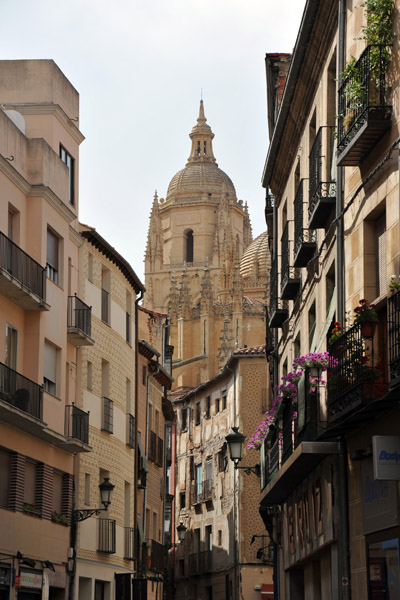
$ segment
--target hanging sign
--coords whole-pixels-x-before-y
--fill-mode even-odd
[[[400,436],[372,436],[373,454],[374,480],[396,480],[400,481]]]

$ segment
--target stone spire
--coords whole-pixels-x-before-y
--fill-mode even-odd
[[[159,269],[163,262],[163,244],[161,220],[157,191],[155,191],[151,213],[149,226],[145,259],[149,264],[150,269],[153,269],[156,264]],[[146,271],[147,269],[147,263],[146,265]]]
[[[213,163],[217,166],[216,160],[213,154],[212,146],[212,142],[214,135],[209,125],[206,124],[206,120],[204,110],[203,100],[201,100],[200,105],[199,116],[196,124],[189,135],[192,141],[191,153],[186,166],[192,163]]]

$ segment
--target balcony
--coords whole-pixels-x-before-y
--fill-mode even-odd
[[[67,315],[67,330],[68,342],[76,346],[94,345],[94,341],[91,337],[91,308],[76,296],[68,296]]]
[[[124,527],[124,560],[137,560],[137,530],[131,527]]]
[[[102,553],[108,554],[112,554],[116,552],[116,521],[111,519],[97,518],[98,528],[98,543],[97,552]]]
[[[343,431],[345,427],[352,427],[355,423],[359,424],[364,420],[371,418],[375,411],[381,411],[386,407],[384,399],[388,391],[387,334],[387,324],[382,321],[372,323],[356,323],[328,348],[329,352],[332,357],[330,366],[328,370],[328,419],[329,425],[338,425]],[[366,332],[365,325],[372,326],[372,330]]]
[[[207,502],[212,500],[213,488],[213,483],[212,479],[208,479],[203,482],[203,502]]]
[[[197,482],[192,482],[191,484],[190,495],[191,505],[194,506],[202,503],[203,499],[203,483],[204,482],[201,481]]]
[[[280,301],[278,293],[278,265],[276,257],[272,263],[271,269],[270,290],[269,317],[269,328],[281,328],[283,324],[288,318],[289,315],[287,307]]]
[[[389,387],[392,388],[400,383],[400,291],[399,291],[388,298],[388,337],[389,359]]]
[[[23,412],[28,414],[37,419],[42,420],[43,410],[43,387],[21,375],[21,374],[0,362],[0,400],[1,400]]]
[[[200,573],[200,565],[199,554],[198,552],[189,555],[189,574],[190,576],[197,575]]]
[[[357,166],[368,155],[385,133],[391,127],[392,111],[392,106],[387,104],[387,73],[391,55],[391,50],[390,46],[372,45],[366,48],[356,63],[352,73],[343,82],[338,93],[338,106],[339,110],[337,162],[338,166]]]
[[[65,407],[65,436],[79,441],[87,445],[89,442],[89,413],[84,411],[72,404]]]
[[[304,185],[304,180],[301,180],[295,196],[294,205],[294,213],[295,217],[294,226],[294,259],[293,266],[297,268],[302,267],[306,267],[308,263],[312,258],[317,248],[316,231],[304,227],[304,214],[303,216],[304,195],[303,191]]]
[[[275,202],[274,200],[274,196],[268,191],[266,195],[265,204],[265,219],[269,236],[270,237],[272,237],[273,227],[273,220],[274,206]]]
[[[331,222],[336,204],[336,192],[334,150],[334,127],[323,126],[319,128],[309,156],[309,194],[308,217],[308,227],[311,229],[327,228]]]
[[[290,263],[290,251],[289,230],[289,221],[287,221],[282,234],[281,241],[281,299],[286,300],[294,300],[299,292],[301,285],[301,281],[292,265]]]
[[[207,550],[199,553],[199,570],[200,574],[205,574],[211,572],[212,568],[212,552],[211,550]]]
[[[46,296],[46,270],[26,253],[10,239],[0,231],[0,293],[25,310],[49,310],[49,307],[45,300]]]
[[[165,550],[163,545],[152,539],[151,544],[151,554],[150,569],[155,572],[163,573],[165,569]]]

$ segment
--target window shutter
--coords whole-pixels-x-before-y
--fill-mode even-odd
[[[62,513],[62,482],[63,478],[61,474],[54,472],[53,477],[53,485],[52,510],[60,514]]]
[[[47,230],[47,263],[57,271],[58,269],[58,237],[49,230]]]
[[[25,474],[24,497],[24,503],[31,504],[35,504],[35,499],[36,477],[36,464],[27,461],[25,467]]]
[[[44,349],[44,377],[54,383],[56,382],[56,371],[57,353],[56,348],[49,343],[45,342]]]
[[[376,235],[377,261],[377,278],[378,284],[377,295],[379,296],[386,292],[388,286],[387,281],[387,265],[386,246],[387,246],[386,239],[386,212],[376,221]]]
[[[8,508],[9,502],[9,484],[10,460],[9,453],[4,451],[0,451],[0,508]]]

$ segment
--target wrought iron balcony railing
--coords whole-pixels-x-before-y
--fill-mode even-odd
[[[282,327],[283,323],[288,319],[288,311],[285,305],[281,302],[279,298],[278,284],[279,278],[277,257],[272,262],[271,268],[270,285],[269,321],[269,327],[274,328]]]
[[[0,399],[28,414],[41,420],[43,417],[43,388],[39,385],[2,363],[0,363]]]
[[[387,96],[388,87],[387,83],[389,66],[391,57],[391,47],[383,45],[370,45],[365,49],[356,63],[350,75],[343,81],[338,93],[338,136],[337,163],[341,166],[358,165],[375,146],[377,142],[391,125],[392,106],[388,105]]]
[[[136,529],[131,527],[124,527],[124,560],[137,560],[138,531]]]
[[[98,526],[98,544],[97,551],[102,553],[111,554],[116,552],[116,521],[112,519],[97,518]]]
[[[46,297],[46,270],[3,233],[0,231],[0,269],[7,273],[16,280],[27,290],[38,297],[39,301],[45,301]],[[17,301],[25,306],[23,299]],[[35,307],[26,305],[26,309]],[[13,296],[15,299],[15,291],[12,291]]]
[[[308,227],[312,229],[327,228],[331,222],[336,202],[336,191],[335,172],[336,164],[334,158],[334,127],[324,126],[319,128],[310,152],[309,159],[309,193],[308,216]]]
[[[388,391],[387,338],[387,324],[383,322],[375,322],[371,323],[357,323],[344,333],[341,337],[327,348],[332,358],[327,375],[328,405],[328,422],[343,420],[351,418],[365,406],[376,400],[384,397]]]
[[[135,418],[129,413],[126,414],[127,422],[127,433],[126,444],[131,448],[135,448]]]
[[[163,545],[152,539],[151,544],[151,559],[150,566],[151,570],[159,573],[163,573],[165,568],[165,549]]]
[[[102,430],[109,433],[113,433],[113,401],[106,397],[102,398],[103,403],[102,426]]]
[[[400,290],[388,298],[388,337],[389,359],[389,375],[390,379],[389,384],[392,387],[400,382]]]
[[[304,213],[303,209],[304,201],[304,180],[301,180],[296,193],[294,201],[294,258],[293,267],[306,267],[314,254],[317,247],[316,238],[316,231],[304,227]]]
[[[201,574],[205,574],[211,572],[212,568],[212,552],[211,550],[207,550],[199,553],[199,573]]]
[[[73,405],[66,405],[65,410],[65,436],[71,438],[77,439],[86,444],[89,444],[89,413],[84,411],[72,404]]]
[[[200,504],[203,500],[203,482],[197,482],[195,481],[191,483],[190,497],[191,495],[191,504],[194,505]]]
[[[84,336],[91,337],[91,308],[76,296],[68,296],[67,317],[67,326],[69,333],[72,331],[78,331]]]
[[[290,259],[290,246],[291,242],[289,239],[289,221],[287,221],[282,233],[281,242],[281,298],[287,300],[293,300],[299,292],[301,284],[301,280],[297,275]]]

